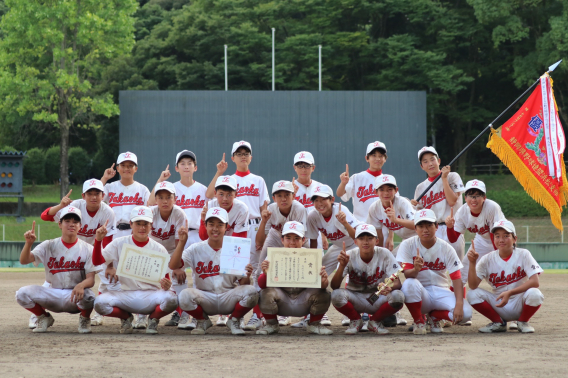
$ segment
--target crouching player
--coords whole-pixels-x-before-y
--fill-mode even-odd
[[[160,280],[160,286],[124,277],[117,276],[116,269],[120,260],[124,244],[133,245],[168,256],[168,251],[160,244],[149,237],[152,227],[153,212],[150,208],[143,206],[137,206],[130,212],[130,226],[133,234],[115,239],[101,251],[101,243],[107,233],[106,224],[97,230],[93,255],[94,260],[99,264],[103,263],[107,265],[105,274],[111,283],[121,281],[120,290],[108,290],[97,297],[95,301],[95,310],[102,315],[121,319],[121,326],[120,333],[133,333],[133,314],[150,315],[146,333],[157,334],[157,327],[160,319],[176,310],[178,303],[176,293],[170,290],[172,283],[168,274]]]
[[[378,334],[386,334],[390,332],[384,328],[382,322],[387,317],[393,315],[403,307],[404,301],[404,294],[400,291],[401,285],[399,280],[395,281],[394,286],[385,288],[382,294],[372,305],[367,299],[377,291],[380,283],[401,269],[389,249],[376,246],[377,238],[377,232],[374,226],[367,224],[359,224],[355,230],[355,241],[357,248],[345,252],[345,242],[338,258],[339,264],[331,282],[332,293],[331,297],[333,305],[338,311],[350,319],[350,324],[345,333],[349,335],[357,334],[363,326],[363,322],[360,313],[372,314],[368,323],[368,329]],[[346,288],[340,289],[343,278],[348,275],[349,279]]]
[[[501,220],[493,225],[491,232],[494,236],[494,241],[498,249],[482,257],[478,261],[479,255],[475,250],[474,241],[467,255],[470,262],[468,281],[470,289],[467,293],[468,302],[479,312],[492,322],[478,331],[483,333],[506,332],[507,328],[506,321],[517,321],[517,328],[520,333],[534,333],[534,329],[529,323],[530,319],[542,305],[544,297],[539,288],[539,274],[544,271],[538,264],[529,251],[525,249],[516,248],[516,239],[515,228],[512,222],[505,220]],[[479,288],[479,284],[485,279],[492,288],[492,292]]]
[[[184,289],[179,296],[179,305],[181,309],[197,319],[197,324],[190,334],[203,335],[212,324],[209,318],[211,314],[230,315],[226,325],[234,335],[244,335],[245,333],[240,324],[242,319],[258,302],[258,293],[254,286],[250,285],[250,278],[253,268],[251,264],[246,265],[246,277],[226,274],[220,274],[220,258],[223,239],[229,222],[227,212],[219,207],[211,207],[207,212],[205,219],[205,225],[208,237],[205,241],[193,244],[185,250],[183,248],[188,236],[186,227],[182,227],[178,233],[180,241],[176,247],[169,264],[170,269],[191,268],[193,277],[194,288]]]
[[[414,220],[417,236],[404,240],[399,246],[397,258],[403,269],[406,279],[402,286],[402,291],[405,297],[405,303],[415,322],[413,329],[414,334],[423,335],[427,333],[425,322],[425,315],[429,315],[432,321],[431,326],[431,333],[442,333],[443,329],[440,323],[441,320],[447,320],[455,324],[470,321],[472,314],[472,307],[464,300],[460,269],[463,267],[456,252],[452,246],[440,238],[435,237],[438,227],[436,215],[431,209],[417,211]],[[445,272],[448,272],[455,292],[450,291],[450,283]]]
[[[324,335],[330,335],[334,332],[321,325],[321,320],[330,306],[330,295],[326,289],[328,285],[328,278],[324,265],[320,270],[321,281],[321,288],[284,288],[266,287],[267,281],[267,273],[270,263],[267,259],[261,263],[262,273],[257,280],[260,288],[260,307],[267,324],[257,330],[256,334],[265,335],[279,333],[279,322],[276,316],[290,316],[301,317],[310,315],[307,327],[308,333]],[[302,248],[306,240],[305,236],[305,229],[302,223],[295,221],[285,222],[282,231],[281,242],[285,248]]]
[[[81,211],[73,206],[68,206],[60,212],[59,226],[62,234],[60,238],[44,241],[31,251],[32,246],[36,239],[35,230],[35,220],[31,229],[24,234],[25,244],[21,252],[20,263],[25,264],[33,263],[37,265],[43,262],[46,273],[46,280],[50,287],[35,285],[26,286],[16,291],[16,301],[23,307],[37,316],[37,324],[32,332],[41,333],[46,332],[48,327],[54,325],[54,318],[46,310],[55,312],[80,313],[78,333],[91,333],[90,315],[93,309],[95,295],[91,289],[94,285],[97,268],[92,261],[93,246],[77,238],[81,227]]]

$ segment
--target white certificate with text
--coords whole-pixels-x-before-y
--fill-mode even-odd
[[[160,280],[164,278],[168,269],[169,256],[150,249],[141,248],[134,245],[124,244],[122,248],[117,270],[117,276],[128,278],[155,285],[160,286]]]
[[[246,275],[245,267],[250,263],[250,251],[251,239],[233,237],[224,235],[220,258],[220,273],[233,275],[244,276]]]

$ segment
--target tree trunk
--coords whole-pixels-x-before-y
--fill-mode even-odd
[[[62,198],[68,193],[69,189],[68,162],[69,136],[69,128],[67,110],[67,104],[65,100],[65,96],[62,92],[60,96],[60,101],[58,113],[58,122],[60,126],[61,141],[60,146],[60,178],[61,182],[60,187],[60,198]]]

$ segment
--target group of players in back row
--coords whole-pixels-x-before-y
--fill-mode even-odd
[[[162,172],[152,192],[133,178],[139,167],[135,153],[123,152],[101,178],[85,181],[81,201],[64,197],[59,205],[44,210],[41,220],[58,222],[63,236],[43,242],[32,249],[35,238],[35,223],[25,235],[26,240],[19,262],[45,265],[45,284],[25,286],[16,292],[16,302],[32,313],[29,326],[36,332],[46,332],[55,320],[47,311],[79,313],[79,333],[91,333],[91,325],[102,325],[104,317],[121,318],[121,333],[131,333],[134,328],[145,328],[147,333],[156,333],[160,318],[172,314],[166,325],[191,330],[191,334],[204,334],[213,324],[209,316],[218,314],[217,325],[226,325],[234,335],[252,330],[261,335],[278,333],[280,327],[290,325],[292,316],[303,318],[292,326],[305,327],[310,334],[332,335],[326,314],[331,304],[343,315],[346,335],[366,331],[387,334],[386,326],[406,325],[398,312],[405,304],[413,319],[413,334],[441,333],[446,325],[471,325],[472,307],[492,322],[478,331],[487,333],[507,331],[507,325],[524,333],[535,332],[528,322],[545,299],[538,289],[541,269],[528,250],[517,248],[514,224],[506,220],[499,205],[486,197],[485,183],[473,179],[464,186],[460,177],[447,166],[440,168],[441,158],[432,146],[418,150],[418,161],[429,177],[415,188],[415,199],[441,174],[440,178],[418,202],[400,196],[395,177],[382,172],[387,159],[387,147],[379,140],[368,145],[365,156],[370,169],[350,176],[347,165],[335,193],[344,201],[353,200],[353,213],[336,201],[332,188],[310,178],[316,167],[313,155],[305,150],[294,155],[295,179],[273,183],[271,202],[264,179],[251,173],[252,146],[242,140],[233,144],[231,158],[237,167],[234,175],[224,175],[229,166],[224,157],[217,165],[217,171],[208,187],[194,181],[198,157],[187,149],[177,154],[175,164],[181,180],[171,184],[169,166]],[[266,255],[269,247],[324,249],[320,289],[266,287],[266,276],[270,263]],[[141,247],[170,255],[168,271],[159,286],[116,275],[124,244]],[[250,261],[244,277],[220,273],[220,253],[225,235],[251,239]],[[464,234],[466,229],[476,235],[465,257]],[[387,287],[384,281],[397,275],[406,277]],[[186,268],[191,268],[193,287],[187,285]],[[478,287],[483,279],[492,287],[491,292]],[[99,273],[98,297],[91,290]],[[403,241],[394,249],[394,233]],[[118,171],[121,179],[108,184]],[[244,316],[252,310],[252,315],[245,325]],[[381,287],[381,296],[373,295]]]

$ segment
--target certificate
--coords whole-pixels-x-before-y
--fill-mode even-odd
[[[309,288],[321,288],[321,279],[320,272],[322,264],[322,249],[290,248],[267,248],[267,259],[270,263],[268,272],[267,283],[267,287],[286,287]]]
[[[165,277],[168,267],[170,256],[150,249],[142,248],[134,245],[124,244],[122,248],[118,264],[117,271],[117,276],[127,278],[155,285],[160,286],[160,280]]]
[[[251,239],[233,237],[224,235],[220,258],[220,273],[225,274],[242,276],[246,276],[246,272],[245,267],[250,263],[250,251]]]

